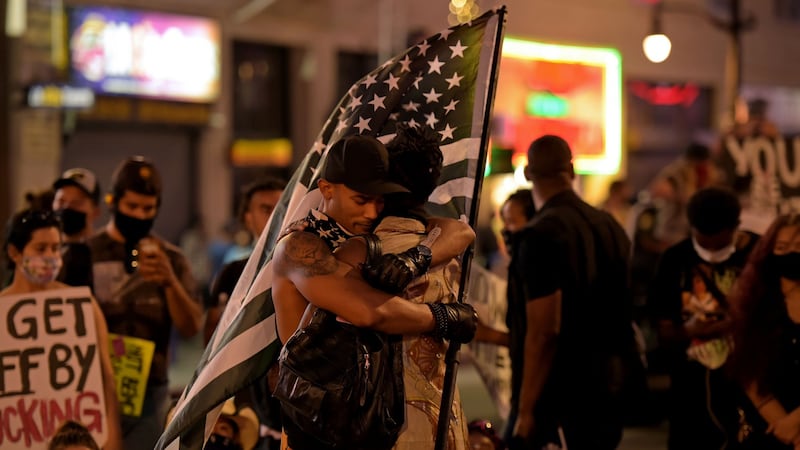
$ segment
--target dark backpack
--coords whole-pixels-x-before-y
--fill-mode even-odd
[[[393,446],[403,425],[405,408],[401,342],[400,338],[338,321],[333,313],[317,308],[309,323],[290,336],[279,355],[279,378],[273,395],[281,402],[285,430],[291,447],[296,450],[326,448],[337,449],[387,449]],[[380,253],[379,241],[367,237],[369,260]]]

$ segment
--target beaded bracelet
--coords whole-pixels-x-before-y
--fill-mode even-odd
[[[428,303],[427,305],[431,311],[434,317],[435,323],[435,329],[433,333],[435,337],[442,338],[446,338],[448,330],[448,325],[447,314],[445,310],[445,305],[438,303]]]

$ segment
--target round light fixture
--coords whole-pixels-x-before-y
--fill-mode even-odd
[[[646,57],[653,63],[660,63],[664,61],[669,57],[671,49],[671,42],[667,36],[663,34],[650,34],[643,41],[643,50]]]

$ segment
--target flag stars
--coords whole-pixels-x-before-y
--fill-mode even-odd
[[[423,95],[426,99],[426,104],[433,103],[438,103],[438,99],[444,94],[440,94],[435,91],[432,87],[429,93],[423,93]]]
[[[420,89],[419,86],[420,81],[424,80],[423,79],[423,76],[417,76],[412,84],[413,84],[416,89]]]
[[[441,68],[444,64],[443,62],[439,62],[438,55],[432,61],[428,61],[429,66],[429,70],[428,73],[430,74],[435,72],[436,73],[441,74]]]
[[[311,151],[316,152],[321,154],[324,149],[325,149],[325,145],[321,141],[317,140],[312,145]]]
[[[411,118],[407,123],[408,126],[414,128],[418,128],[420,124],[413,118]]]
[[[460,85],[460,81],[465,77],[463,76],[459,76],[456,71],[451,78],[447,78],[445,79],[448,83],[448,89],[452,89],[454,87],[459,87]]]
[[[450,29],[446,29],[440,33],[440,35],[439,39],[443,40],[447,40],[450,35],[450,34],[454,31]]]
[[[445,112],[448,113],[456,110],[456,105],[461,101],[453,99],[449,102],[449,104],[444,107]]]
[[[399,90],[399,82],[400,78],[395,76],[391,73],[390,72],[388,79],[384,80],[384,83],[388,85],[389,86],[389,90],[395,89]]]
[[[380,69],[383,69],[395,63],[394,58],[391,58],[386,61],[380,66]]]
[[[363,134],[364,130],[371,131],[371,129],[369,125],[370,119],[364,117],[360,117],[358,123],[354,126],[359,129],[359,134]]]
[[[427,39],[418,44],[417,47],[419,50],[418,56],[425,56],[427,51],[431,46],[431,45],[427,43]]]
[[[469,47],[467,46],[462,46],[460,40],[458,40],[455,46],[449,46],[452,52],[451,57],[452,58],[456,58],[454,57],[458,56],[463,58],[464,56],[463,52]]]
[[[431,112],[430,114],[423,114],[426,119],[426,125],[432,128],[433,129],[435,129],[435,125],[440,121],[435,117],[435,113]]]
[[[418,112],[418,108],[421,104],[411,101],[409,101],[409,102],[403,105],[402,106],[403,109],[408,112],[415,111],[413,112]]]
[[[376,111],[381,108],[385,109],[384,102],[384,98],[385,100],[386,96],[379,96],[375,94],[372,100],[368,103],[373,106],[375,112]]]
[[[342,120],[339,120],[335,129],[335,132],[339,132],[342,130],[347,128],[347,124],[346,121]]]
[[[456,128],[451,128],[449,124],[445,124],[445,128],[442,130],[437,132],[441,135],[441,140],[443,141],[446,139],[454,139],[453,132],[454,132]]]
[[[357,96],[359,97],[353,97],[347,107],[349,109],[354,109],[359,106],[362,100],[362,96]]]
[[[401,66],[401,73],[406,72],[411,72],[410,68],[411,60],[407,53],[403,59],[398,62]]]
[[[365,77],[364,84],[366,89],[367,88],[368,89],[371,85],[376,83],[376,75],[375,75],[371,73]]]

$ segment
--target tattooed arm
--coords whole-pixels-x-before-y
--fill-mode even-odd
[[[315,235],[305,232],[293,232],[277,243],[273,257],[273,268],[275,277],[273,283],[273,300],[276,309],[280,337],[286,339],[296,329],[306,305],[305,301],[332,312],[343,319],[357,326],[371,328],[391,334],[422,334],[433,330],[435,325],[432,313],[426,305],[412,303],[373,288],[359,278],[346,276],[353,267],[337,261],[325,243]]]

